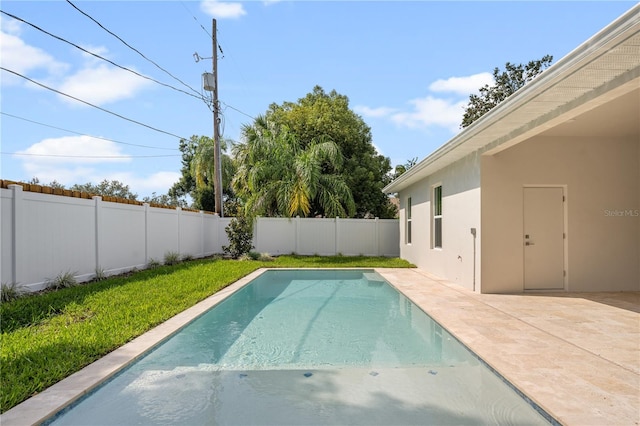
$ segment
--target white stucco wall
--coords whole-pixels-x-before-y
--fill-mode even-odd
[[[456,283],[471,290],[474,284],[474,239],[470,231],[472,227],[477,229],[475,277],[476,291],[480,290],[480,176],[480,159],[475,153],[433,174],[426,179],[407,188],[399,193],[400,203],[400,247],[401,257],[413,263],[420,268],[449,281]],[[443,216],[442,223],[442,249],[431,249],[432,234],[431,223],[431,207],[432,187],[441,184],[443,192],[442,201]],[[412,243],[406,244],[406,213],[407,201],[410,196],[412,200]]]
[[[599,138],[537,137],[494,155],[482,157],[482,272],[483,292],[523,292],[523,186],[534,184],[567,185],[567,291],[640,291],[640,218],[636,214],[640,206],[640,144],[636,137],[615,139]]]

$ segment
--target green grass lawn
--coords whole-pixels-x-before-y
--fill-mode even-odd
[[[145,270],[124,276],[119,276],[66,289],[26,297],[0,304],[0,366],[1,412],[5,411],[82,368],[173,316],[261,267],[323,267],[412,267],[408,262],[395,258],[333,256],[329,257],[281,256],[270,262],[205,259]]]

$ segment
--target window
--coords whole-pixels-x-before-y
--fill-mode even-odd
[[[442,186],[440,185],[433,188],[432,209],[432,218],[433,216],[432,225],[433,232],[432,237],[432,248],[442,248]]]
[[[406,244],[411,244],[411,236],[412,214],[412,200],[410,196],[407,200],[406,213]]]

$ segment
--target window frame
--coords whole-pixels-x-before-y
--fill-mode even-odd
[[[432,194],[431,211],[431,227],[432,231],[431,246],[432,249],[443,249],[442,227],[443,219],[443,193],[442,191],[443,187],[441,182],[432,186],[431,196]]]

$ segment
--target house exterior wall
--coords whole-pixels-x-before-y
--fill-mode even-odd
[[[476,291],[480,288],[480,157],[474,153],[433,174],[427,178],[399,192],[400,206],[400,249],[401,257],[426,270],[440,277],[469,289],[474,288],[474,238],[470,230],[476,227],[475,280]],[[442,185],[442,248],[432,248],[432,202],[433,186]],[[407,203],[410,196],[412,203],[412,236],[411,243],[407,244]]]
[[[523,248],[523,185],[563,185],[566,189],[566,256],[567,276],[565,280],[565,290],[574,292],[585,291],[640,291],[640,166],[640,144],[636,137],[612,139],[600,138],[545,137],[539,136],[496,154],[483,156],[481,161],[482,183],[482,291],[489,293],[522,292],[524,287]]]

